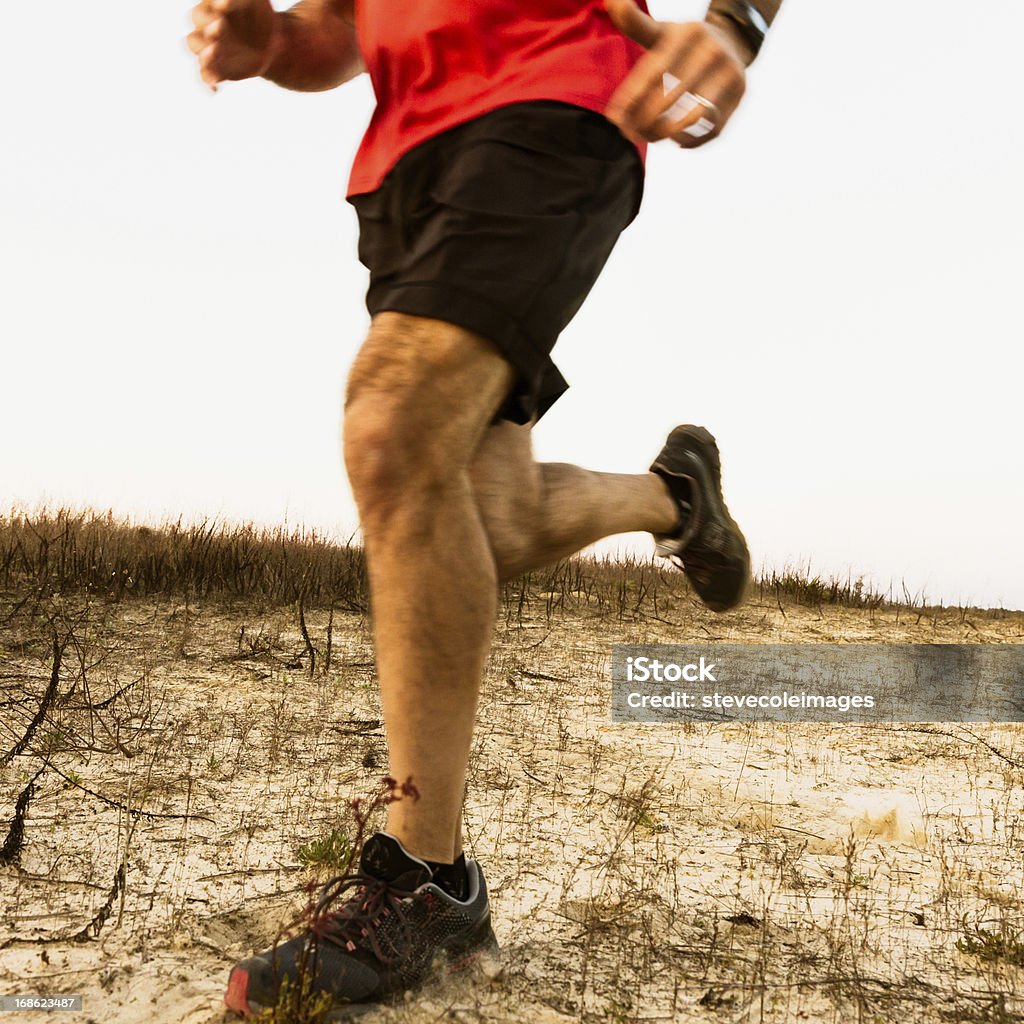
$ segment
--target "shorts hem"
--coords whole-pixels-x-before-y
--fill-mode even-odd
[[[502,357],[516,370],[517,380],[498,417],[523,424],[540,417],[568,387],[549,355],[537,347],[515,318],[484,297],[465,289],[432,282],[404,282],[385,290],[378,296],[368,296],[367,306],[371,316],[387,311],[440,320],[473,332],[492,342]],[[543,381],[543,394],[537,393]]]

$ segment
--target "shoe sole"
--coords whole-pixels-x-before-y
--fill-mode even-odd
[[[235,966],[230,973],[224,1001],[228,1009],[246,1018],[254,1017],[265,1009],[264,1005],[249,1000],[248,991],[250,980],[249,972],[240,966]],[[499,955],[500,950],[492,935],[491,943],[439,968],[438,972],[448,976],[462,973],[479,963],[486,957]],[[354,1003],[341,1005],[330,1010],[323,1019],[331,1024],[335,1024],[356,1019],[370,1012],[380,1009],[384,1002]],[[389,1002],[397,1001],[403,998],[404,993],[397,993]]]
[[[245,1018],[252,1018],[267,1008],[263,1004],[248,1000],[249,974],[244,968],[236,967],[230,973],[224,1001],[228,1009]],[[380,1009],[381,1003],[353,1003],[332,1009],[323,1017],[324,1021],[333,1024],[353,1020],[375,1009]]]
[[[227,989],[224,996],[224,1002],[228,1009],[245,1017],[251,1017],[264,1008],[256,1004],[249,1005],[248,998],[249,974],[244,968],[236,967],[230,971]]]

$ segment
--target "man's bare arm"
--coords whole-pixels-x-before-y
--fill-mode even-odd
[[[221,81],[263,77],[285,88],[303,91],[321,91],[333,88],[353,78],[363,70],[354,23],[354,0],[303,0],[285,12],[275,12],[267,0],[202,0],[193,10],[194,31],[188,37],[189,46],[199,59],[201,78],[214,89]]]
[[[280,33],[277,53],[263,76],[286,88],[307,91],[320,91],[333,88],[355,77],[364,70],[357,42],[354,17],[354,0],[304,0],[279,16]]]

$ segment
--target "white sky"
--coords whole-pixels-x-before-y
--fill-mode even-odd
[[[729,504],[745,529],[758,565],[810,561],[815,571],[859,574],[936,599],[1024,608],[1024,452],[1020,429],[1024,135],[1018,68],[1024,4],[1002,0],[985,5],[868,0],[857,5],[789,0],[750,79],[744,106],[721,142],[691,153],[660,146],[651,154],[645,209],[620,243],[595,291],[556,349],[556,360],[573,386],[535,433],[539,457],[617,471],[642,471],[676,422],[705,423],[720,438]],[[314,525],[348,535],[357,525],[336,442],[344,375],[367,325],[354,216],[341,197],[349,165],[373,102],[366,78],[330,94],[300,96],[257,81],[206,92],[184,45],[189,4],[114,0],[100,7],[59,0],[54,4],[8,4],[0,79],[0,281],[0,502],[84,504],[151,519],[184,514]],[[698,4],[663,1],[655,13],[682,19],[700,14]]]

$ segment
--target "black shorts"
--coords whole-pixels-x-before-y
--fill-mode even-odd
[[[620,234],[639,212],[644,176],[637,151],[603,115],[568,104],[542,100],[506,106],[436,136],[403,156],[376,191],[350,197],[360,222],[359,259],[371,272],[366,304],[371,315],[390,310],[448,321],[492,340],[517,372],[516,384],[497,416],[522,424],[541,416],[568,387],[549,355],[559,335],[582,305]]]

